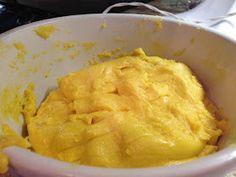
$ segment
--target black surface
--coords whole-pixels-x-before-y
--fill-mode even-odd
[[[182,9],[187,10],[194,7],[202,1],[200,0],[158,0],[154,1],[148,0],[76,0],[78,1],[72,0],[60,0],[56,1],[46,0],[42,0],[38,1],[37,5],[40,9],[32,7],[34,3],[30,7],[29,3],[28,6],[19,4],[14,0],[0,0],[0,33],[21,25],[30,23],[35,21],[66,15],[76,14],[95,13],[100,13],[104,11],[107,7],[113,4],[120,2],[132,2],[134,1],[147,3],[149,2],[157,4],[152,4],[160,8],[169,11],[176,12],[172,10],[178,9]],[[129,8],[116,8],[111,11],[114,12],[121,12]],[[63,2],[56,5],[55,2]],[[24,2],[33,2],[29,0]]]
[[[56,17],[59,15],[55,14],[46,11],[42,11],[37,9],[32,8],[16,4],[12,4],[4,3],[1,2],[0,5],[1,9],[0,7],[0,33],[21,25],[30,23],[36,21],[49,18]]]
[[[83,0],[80,2],[85,1],[74,11],[69,12],[71,13],[56,13],[38,9],[22,5],[15,3],[9,3],[3,2],[0,0],[0,33],[1,33],[18,26],[40,20],[45,19],[62,16],[63,15],[75,14],[94,13],[98,13],[102,12],[105,8],[112,4],[116,2],[120,2],[123,0],[114,0],[100,1],[98,4],[98,0]],[[119,12],[124,10],[126,8],[118,8],[113,11],[114,12]],[[57,6],[58,9],[62,9],[67,7],[63,7]],[[147,1],[143,0],[143,3]]]
[[[122,0],[108,0],[102,1],[94,0],[80,0],[81,3],[79,7],[76,8],[76,10],[72,11],[71,10],[69,14],[69,9],[68,9],[67,13],[56,13],[38,9],[30,7],[16,3],[9,3],[3,2],[0,0],[0,6],[2,6],[2,8],[0,8],[0,33],[1,33],[18,26],[40,20],[45,19],[62,16],[63,15],[79,14],[90,13],[100,13],[107,7],[117,2],[122,2]],[[117,8],[112,12],[120,12],[126,9],[127,8]],[[57,8],[60,9],[66,9],[66,7],[60,7],[58,4]],[[147,0],[139,0],[143,2],[147,2]],[[127,2],[129,1],[131,2],[132,0],[125,1]],[[49,3],[50,5],[50,1],[48,1]]]

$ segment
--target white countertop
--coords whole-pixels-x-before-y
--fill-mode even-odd
[[[213,17],[223,16],[229,13],[236,12],[236,0],[205,0],[204,2],[195,8],[189,11],[184,13],[180,13],[178,16],[188,21],[205,20],[206,20]],[[223,34],[236,40],[236,16],[231,16],[233,17],[226,18],[228,19],[212,27],[218,31],[222,32]],[[208,27],[213,23],[208,23],[204,24],[200,24],[203,26],[208,26]]]

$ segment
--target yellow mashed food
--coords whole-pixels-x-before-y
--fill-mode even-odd
[[[33,148],[38,153],[47,156],[70,162],[89,165],[107,167],[140,167],[159,166],[198,157],[203,151],[210,153],[216,149],[215,142],[221,134],[221,130],[217,128],[217,121],[213,114],[208,111],[204,103],[204,91],[202,87],[186,65],[171,60],[167,60],[156,57],[147,57],[142,50],[136,50],[133,55],[121,58],[86,68],[78,72],[70,74],[60,80],[58,88],[50,93],[46,99],[41,105],[36,116],[30,118],[27,125],[29,134],[29,138]]]
[[[45,39],[45,40],[49,38],[56,30],[55,26],[49,24],[49,25],[38,26],[35,30],[34,28],[34,30],[37,35],[43,39]]]
[[[217,150],[217,141],[222,132],[218,127],[218,121],[214,112],[216,109],[208,100],[205,95],[202,87],[186,65],[177,62],[173,60],[168,60],[157,57],[148,57],[141,49],[136,49],[132,55],[88,67],[83,69],[78,72],[72,73],[60,79],[57,89],[50,92],[50,93],[40,106],[36,114],[32,116],[36,109],[31,106],[26,106],[24,113],[27,118],[27,125],[30,143],[34,151],[40,154],[69,162],[102,167],[116,167],[120,168],[137,167],[147,167],[167,165],[180,163],[209,154]],[[34,104],[34,98],[28,90],[26,95],[30,104]]]

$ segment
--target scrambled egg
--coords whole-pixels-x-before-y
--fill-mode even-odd
[[[130,56],[123,57],[115,60],[91,66],[75,73],[72,73],[60,79],[58,88],[52,91],[41,105],[35,116],[28,116],[27,121],[27,125],[29,136],[29,140],[34,151],[40,154],[69,162],[102,167],[120,167],[124,168],[133,167],[148,167],[174,164],[183,162],[206,155],[217,150],[217,141],[222,132],[218,127],[218,123],[215,113],[208,108],[209,103],[212,109],[212,106],[204,94],[204,91],[202,87],[186,65],[170,60],[162,59],[158,57],[148,57],[140,48]]]
[[[45,40],[49,38],[56,30],[55,26],[48,24],[50,25],[45,25],[39,26],[34,30],[37,35],[43,39],[45,39]]]

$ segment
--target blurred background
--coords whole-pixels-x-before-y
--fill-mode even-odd
[[[152,0],[154,1],[146,0],[138,0],[134,1],[130,0],[72,0],[0,0],[0,33],[4,32],[17,26],[25,24],[44,19],[66,15],[78,14],[93,13],[100,13],[104,10],[109,6],[116,3],[123,2],[142,2],[151,4],[163,10],[169,11],[174,13],[178,13],[187,11],[195,7],[205,0]],[[142,13],[146,13],[150,14],[151,12],[145,9],[141,8],[118,8],[113,11],[114,12]]]

